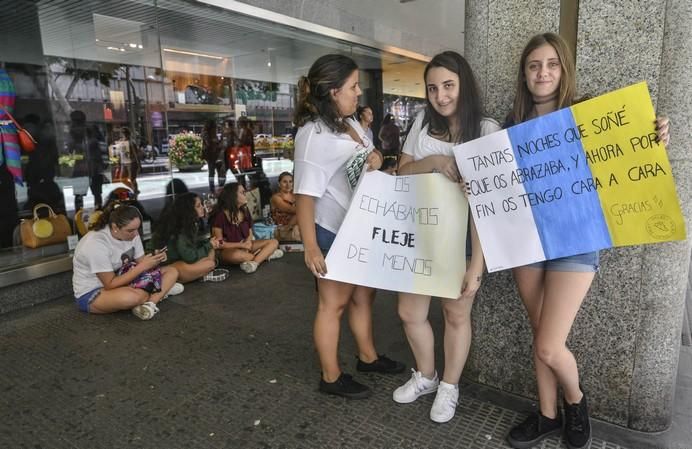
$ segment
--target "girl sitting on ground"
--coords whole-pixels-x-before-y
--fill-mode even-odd
[[[143,320],[151,319],[159,310],[157,305],[165,296],[182,293],[183,285],[175,283],[179,272],[173,267],[160,267],[160,283],[153,289],[137,288],[139,281],[166,260],[166,251],[144,254],[142,242],[138,232],[142,219],[140,212],[133,206],[112,202],[103,211],[93,229],[85,235],[76,247],[73,262],[73,288],[78,309],[86,313],[103,314],[124,310],[131,310],[134,315]],[[136,261],[130,268],[119,272],[124,262]]]
[[[282,257],[284,253],[279,248],[277,239],[255,240],[252,231],[252,219],[247,204],[244,187],[236,182],[224,186],[220,194],[211,218],[212,236],[221,241],[219,246],[221,261],[228,264],[239,264],[241,269],[246,273],[253,273],[262,262]]]
[[[296,200],[293,191],[293,175],[288,172],[284,172],[279,175],[278,182],[278,190],[271,198],[271,204],[272,218],[277,227],[276,235],[280,240],[295,241],[300,241],[300,231],[297,225],[296,206]]]
[[[216,237],[208,238],[200,227],[201,220],[206,215],[204,207],[199,196],[192,192],[186,192],[178,195],[163,211],[159,220],[153,239],[154,247],[158,248],[167,247],[169,264],[176,268],[179,274],[178,280],[182,283],[186,283],[199,279],[206,281],[223,281],[230,275],[227,269],[216,269],[216,251],[221,245],[220,239]]]

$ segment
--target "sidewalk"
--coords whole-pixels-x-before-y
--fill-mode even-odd
[[[160,315],[145,323],[126,312],[105,316],[89,316],[79,313],[69,297],[0,317],[0,448],[182,448],[507,448],[504,437],[510,427],[522,419],[530,403],[470,384],[464,384],[456,417],[445,425],[434,424],[428,416],[433,397],[427,395],[414,404],[398,405],[391,400],[391,391],[409,378],[409,372],[394,376],[357,374],[358,378],[373,387],[375,394],[366,401],[350,401],[322,395],[317,390],[319,370],[312,343],[312,322],[316,308],[314,282],[303,265],[300,252],[266,264],[250,276],[234,268],[230,279],[222,283],[195,283],[187,285],[185,293],[162,302]],[[688,346],[682,359],[678,393],[676,420],[664,446],[651,446],[651,438],[595,421],[592,447],[609,449],[647,447],[673,449],[692,448],[692,358]],[[388,292],[379,292],[374,315],[378,350],[411,366],[412,358],[396,313],[395,295]],[[340,353],[345,370],[355,374],[354,342],[344,325]],[[431,319],[439,333],[441,318],[439,307],[432,307]],[[565,448],[558,440],[548,440],[540,448]]]

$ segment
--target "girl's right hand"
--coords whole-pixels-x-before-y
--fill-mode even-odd
[[[157,267],[162,262],[165,260],[166,254],[164,253],[159,253],[157,254],[147,254],[142,257],[137,264],[137,266],[142,266],[144,269],[144,271]]]
[[[452,156],[443,156],[440,163],[438,167],[438,171],[443,174],[447,177],[452,181],[456,183],[460,182],[461,177],[459,173],[455,158]]]
[[[315,277],[324,277],[327,273],[327,269],[323,254],[319,247],[310,245],[309,247],[306,244],[304,256],[305,264]]]

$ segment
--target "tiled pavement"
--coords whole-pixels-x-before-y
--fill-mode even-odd
[[[311,340],[315,301],[314,282],[302,265],[302,254],[291,254],[267,264],[250,276],[233,269],[231,279],[219,284],[191,283],[183,294],[163,302],[160,315],[145,323],[126,312],[107,316],[87,316],[77,311],[70,297],[0,316],[0,448],[367,448],[507,448],[503,437],[530,403],[465,383],[456,417],[445,425],[435,424],[427,417],[433,397],[427,395],[414,404],[398,405],[391,400],[391,391],[407,379],[409,372],[395,376],[357,375],[375,389],[374,397],[364,401],[351,401],[320,395],[316,389],[319,371]],[[678,404],[677,420],[662,446],[652,446],[651,438],[596,422],[592,448],[657,447],[675,449],[692,448],[690,431],[692,387],[689,369],[680,384],[689,399]],[[379,293],[375,312],[377,349],[410,365],[412,361],[397,315],[394,294]],[[354,371],[354,343],[345,325],[340,351],[346,371]],[[433,308],[432,321],[440,331],[440,308]],[[563,448],[559,440],[548,440],[540,448]],[[692,369],[689,351],[682,363]]]

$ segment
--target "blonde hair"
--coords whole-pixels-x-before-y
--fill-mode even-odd
[[[559,109],[570,106],[574,103],[576,94],[576,70],[572,54],[567,44],[561,36],[553,33],[542,33],[531,38],[522,52],[519,64],[515,97],[512,111],[508,117],[508,121],[517,124],[527,120],[532,112],[534,105],[533,97],[528,89],[524,72],[527,58],[531,52],[544,45],[549,44],[555,49],[561,64],[561,75],[557,107]]]

